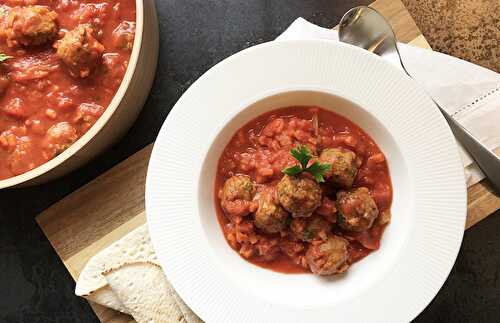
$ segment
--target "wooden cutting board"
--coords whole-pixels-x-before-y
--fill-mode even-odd
[[[76,281],[82,269],[91,257],[132,230],[146,222],[144,199],[144,189],[147,167],[152,148],[151,144],[91,182],[69,195],[39,215],[36,220],[72,276]],[[400,41],[424,48],[430,47],[406,9],[399,0],[378,0],[371,5],[389,19]],[[500,208],[500,198],[493,195],[485,183],[481,182],[468,189],[468,213],[466,229],[475,224]],[[101,306],[90,303],[92,307],[100,320],[107,323],[114,322],[134,322],[131,317]]]

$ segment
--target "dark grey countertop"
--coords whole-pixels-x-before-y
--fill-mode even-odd
[[[48,184],[37,187],[0,192],[0,322],[99,322],[86,301],[74,295],[74,282],[33,219],[41,211],[154,140],[157,133],[171,108],[180,96],[199,76],[216,63],[233,53],[249,46],[274,39],[297,17],[301,16],[322,26],[335,26],[346,10],[355,5],[368,4],[369,0],[157,0],[157,7],[160,20],[161,41],[160,60],[154,87],[141,115],[135,125],[121,142],[93,162],[65,177]],[[500,234],[500,212],[497,212],[465,233],[463,244],[457,261],[450,276],[434,301],[418,318],[417,322],[498,322],[500,318]]]

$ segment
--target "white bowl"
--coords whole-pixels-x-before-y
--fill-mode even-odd
[[[183,95],[168,117],[156,141],[149,167],[146,188],[146,208],[150,233],[157,254],[167,276],[184,301],[203,319],[210,322],[362,322],[398,322],[411,320],[428,304],[442,285],[453,265],[461,243],[466,213],[466,198],[463,171],[455,142],[445,121],[431,101],[415,83],[378,57],[348,45],[325,41],[288,41],[263,44],[241,52],[220,63],[205,74]],[[242,259],[225,241],[215,213],[214,186],[217,163],[222,151],[237,129],[260,114],[279,108],[293,105],[316,105],[343,115],[364,129],[375,141],[387,157],[393,188],[392,220],[383,237],[380,249],[351,267],[347,274],[328,278],[305,274],[295,275],[278,273],[254,265]]]
[[[0,181],[0,189],[14,187],[34,185],[43,183],[66,174],[87,162],[112,145],[130,128],[140,112],[149,93],[155,74],[158,56],[159,42],[158,24],[154,0],[136,0],[136,33],[128,67],[120,86],[106,110],[88,132],[62,153],[36,168],[20,175],[5,179]]]

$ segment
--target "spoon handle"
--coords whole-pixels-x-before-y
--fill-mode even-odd
[[[433,100],[443,114],[456,138],[466,149],[475,161],[487,178],[494,189],[496,194],[500,194],[500,158],[492,151],[485,146],[466,129],[448,114],[444,109],[440,107],[438,103]]]

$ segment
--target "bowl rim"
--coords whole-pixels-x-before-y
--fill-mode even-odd
[[[135,0],[136,6],[136,33],[134,38],[134,42],[127,69],[118,89],[104,112],[90,129],[74,143],[59,155],[29,171],[15,176],[0,180],[0,189],[4,189],[22,184],[26,182],[34,179],[54,169],[65,162],[72,157],[82,148],[87,144],[102,130],[119,106],[128,90],[131,81],[136,71],[136,67],[138,62],[141,49],[144,29],[144,5],[143,0]]]
[[[411,321],[432,300],[444,283],[450,272],[459,250],[462,239],[466,213],[466,192],[462,166],[456,145],[451,132],[444,119],[427,95],[411,80],[402,76],[397,69],[377,56],[348,45],[324,40],[290,40],[264,43],[241,51],[222,61],[207,71],[183,94],[165,120],[154,147],[149,164],[146,185],[146,211],[152,243],[157,249],[158,258],[175,289],[194,311],[204,315],[204,319],[239,317],[244,314],[246,319],[260,317],[265,313],[286,313],[277,307],[264,307],[262,313],[245,311],[229,306],[229,311],[215,311],[221,308],[222,302],[226,306],[236,302],[235,293],[226,292],[228,287],[211,279],[221,276],[213,270],[211,264],[205,262],[208,255],[195,253],[194,246],[199,246],[203,234],[198,227],[192,229],[190,216],[193,211],[192,199],[186,196],[192,193],[196,196],[196,185],[188,178],[179,179],[187,170],[186,166],[203,159],[205,151],[197,146],[201,134],[196,127],[207,120],[193,119],[185,112],[193,113],[189,106],[195,106],[228,103],[227,100],[210,101],[210,97],[207,93],[207,83],[227,89],[224,85],[228,78],[217,78],[223,68],[226,74],[243,73],[247,72],[254,75],[254,70],[263,71],[247,64],[261,64],[267,58],[264,54],[272,48],[271,59],[279,59],[275,56],[280,54],[279,68],[271,68],[275,73],[280,72],[294,80],[289,83],[313,84],[329,82],[327,86],[332,86],[341,77],[329,78],[318,69],[321,65],[313,65],[311,47],[317,47],[329,55],[336,54],[335,60],[347,60],[349,68],[357,65],[348,72],[342,67],[337,74],[347,79],[350,84],[363,73],[385,78],[380,83],[388,86],[390,81],[398,81],[390,84],[390,91],[384,91],[384,95],[380,95],[367,99],[372,92],[363,94],[363,100],[358,102],[359,94],[343,97],[364,107],[367,102],[386,102],[382,97],[394,97],[395,90],[411,90],[406,95],[400,94],[396,97],[403,101],[394,101],[390,105],[399,108],[401,103],[413,101],[423,112],[418,109],[408,110],[405,119],[408,123],[401,124],[390,118],[392,126],[398,124],[398,136],[404,135],[405,140],[414,135],[407,130],[415,128],[416,122],[424,121],[442,137],[438,148],[427,139],[424,143],[435,151],[445,154],[446,167],[419,169],[416,175],[420,175],[418,199],[426,203],[418,206],[418,212],[427,211],[430,193],[437,193],[432,199],[446,198],[450,205],[444,211],[452,209],[458,213],[437,218],[438,223],[452,224],[452,227],[443,230],[437,240],[451,243],[445,248],[431,247],[439,255],[445,255],[444,259],[437,259],[436,269],[431,276],[428,270],[423,278],[431,279],[425,284],[405,277],[404,281],[419,293],[411,298],[416,303],[410,303],[409,299],[401,298],[404,307],[394,311],[390,316]],[[183,157],[197,159],[182,165],[171,160],[171,154],[165,154],[165,149],[169,149],[178,142],[183,142],[186,148],[178,149],[179,158]],[[434,244],[427,239],[424,244],[416,245],[415,241],[421,242],[426,235],[435,234],[436,230],[415,231],[412,227],[413,246],[420,253],[424,247]],[[254,84],[247,84],[245,90],[238,90],[245,87],[238,82],[238,88],[231,84],[235,95],[242,96],[251,91],[256,94]],[[308,62],[309,71],[297,71],[289,68],[297,59]],[[401,273],[409,270],[407,263],[403,262],[398,268],[391,268],[391,273],[397,273],[398,279],[402,279]],[[434,176],[442,169],[448,177],[438,182]],[[182,130],[184,120],[189,120],[193,130],[187,131]],[[306,313],[312,317],[318,317],[328,312],[325,310]],[[342,315],[351,311],[351,306],[340,313],[339,320],[352,321]],[[269,77],[270,81],[262,81],[258,88],[276,82],[275,78]],[[206,302],[207,297],[215,296],[218,292],[216,304]],[[413,138],[414,148],[423,149],[421,142]],[[412,152],[411,157],[420,162],[422,155]],[[321,54],[322,63],[335,61]],[[421,229],[427,224],[420,218],[417,229]],[[217,118],[211,122],[222,122],[221,112],[217,112]],[[377,315],[387,315],[383,306],[379,308]],[[194,149],[196,147],[196,156],[185,153]],[[187,174],[198,175],[198,171],[189,170]],[[288,312],[298,318],[299,311]],[[418,273],[424,274],[424,267],[420,266]],[[375,297],[381,305],[386,300]],[[403,260],[407,260],[414,254],[407,254]],[[176,183],[175,190],[167,183]],[[363,311],[353,316],[358,317],[364,315]],[[177,216],[164,216],[167,212]],[[424,133],[422,126],[417,133]],[[417,111],[422,117],[415,118]],[[377,71],[386,71],[380,76]],[[410,150],[407,146],[404,155]],[[428,257],[425,263],[430,261]]]

